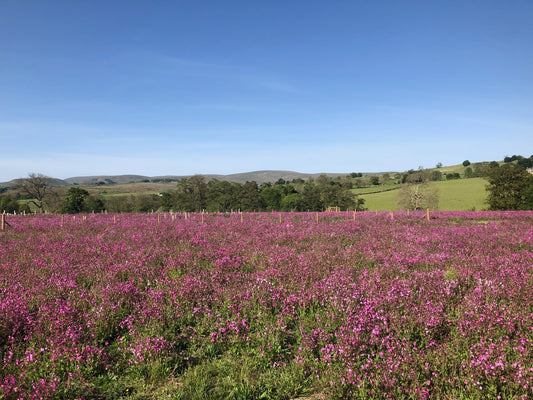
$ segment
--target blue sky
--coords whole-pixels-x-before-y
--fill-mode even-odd
[[[0,10],[0,182],[25,176],[32,171],[60,178],[106,174],[176,175],[202,173],[233,173],[269,169],[292,170],[302,172],[374,172],[446,165],[469,161],[500,160],[506,155],[533,153],[533,11],[532,1],[267,1],[106,1],[2,0]]]

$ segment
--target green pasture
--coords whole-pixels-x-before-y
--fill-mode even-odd
[[[485,188],[487,181],[482,178],[473,178],[469,179],[461,179],[448,181],[432,182],[429,184],[438,188],[439,208],[440,211],[456,211],[476,209],[477,210],[485,209],[489,206],[486,203],[487,192]],[[400,209],[397,203],[397,197],[400,190],[395,190],[369,194],[359,194],[365,201],[364,207],[370,210],[377,210],[381,211],[396,210]]]

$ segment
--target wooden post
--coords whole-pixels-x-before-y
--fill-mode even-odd
[[[62,226],[64,221],[64,217],[62,214],[61,219],[61,224]]]
[[[5,228],[5,216],[6,215],[2,214],[1,223],[1,230],[3,231]]]
[[[201,219],[203,225],[204,222],[204,215],[202,212],[201,216],[202,218]]]
[[[378,215],[378,210],[377,211],[376,209],[375,214]]]
[[[353,219],[355,222],[356,216],[356,210],[354,210],[353,215]]]
[[[116,224],[116,216],[115,214],[113,220],[114,222],[112,223]]]
[[[240,215],[241,223],[243,222],[243,215],[241,211]]]
[[[426,217],[429,222],[430,217],[430,213],[429,208],[427,208],[427,212]]]
[[[392,220],[393,218],[393,212],[391,209],[390,214]]]
[[[319,215],[317,211],[316,213],[316,221],[318,224],[319,220]]]
[[[407,216],[409,216],[409,209],[407,209]]]
[[[282,221],[282,217],[280,212],[279,214],[279,222],[281,225]]]

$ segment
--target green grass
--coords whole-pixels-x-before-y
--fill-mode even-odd
[[[470,210],[474,208],[477,210],[488,208],[488,204],[486,203],[487,193],[485,188],[487,184],[486,180],[482,178],[471,178],[458,180],[435,182],[439,190],[439,210],[446,211],[451,211]]]
[[[452,211],[469,210],[474,209],[479,210],[487,208],[486,200],[487,194],[485,188],[487,181],[482,178],[472,178],[470,179],[465,179],[435,182],[431,182],[430,185],[437,186],[438,190],[439,206],[439,211]],[[371,211],[376,210],[382,211],[395,210],[399,210],[397,203],[398,190],[363,195],[359,196],[365,200],[364,207]]]

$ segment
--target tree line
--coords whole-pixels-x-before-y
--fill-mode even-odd
[[[299,179],[289,183],[281,179],[274,183],[264,183],[260,185],[253,181],[242,184],[214,179],[207,182],[202,175],[196,175],[181,180],[174,191],[162,193],[162,210],[167,211],[179,211],[198,212],[203,211],[216,212],[241,211],[249,212],[258,211],[322,211],[329,207],[338,207],[344,210],[363,210],[364,200],[359,198],[350,190],[352,186],[348,184],[348,180],[334,179],[322,175],[315,179],[310,178],[306,181]]]
[[[3,193],[7,188],[0,188],[0,212],[12,213],[27,212],[86,213],[107,211],[112,213],[166,211],[184,212],[275,211],[322,211],[330,207],[338,207],[343,210],[364,210],[364,200],[356,196],[350,189],[371,186],[386,185],[399,190],[397,204],[401,209],[438,209],[438,194],[435,187],[428,183],[435,181],[480,177],[487,180],[487,203],[490,210],[533,210],[533,155],[528,158],[519,155],[505,156],[503,165],[495,161],[489,162],[471,163],[467,159],[462,163],[465,168],[463,176],[456,172],[443,173],[438,169],[442,166],[439,162],[436,169],[426,170],[422,168],[401,173],[364,176],[360,173],[352,173],[344,177],[331,178],[325,175],[305,180],[298,178],[288,182],[281,178],[277,182],[257,184],[254,180],[243,184],[215,179],[207,181],[203,175],[197,175],[179,180],[174,190],[157,194],[141,194],[101,196],[90,193],[81,187],[73,186],[67,189],[53,186],[53,179],[41,174],[31,174],[26,178],[16,180],[17,194],[15,198]]]
[[[137,194],[109,196],[105,198],[99,195],[90,194],[87,190],[76,186],[71,187],[67,190],[52,186],[52,179],[41,174],[30,174],[28,177],[17,181],[18,197],[26,200],[24,205],[9,196],[0,196],[0,212],[14,213],[37,211],[37,212],[78,213],[97,213],[105,211],[114,213],[166,211],[185,212],[274,211],[322,211],[329,207],[338,207],[344,210],[363,210],[364,200],[359,198],[350,190],[353,186],[350,176],[333,178],[322,175],[315,179],[298,179],[288,182],[280,178],[277,182],[258,185],[254,180],[243,184],[215,179],[208,181],[201,175],[181,179],[174,190],[158,194],[144,195]]]

